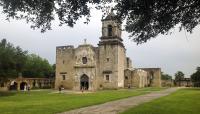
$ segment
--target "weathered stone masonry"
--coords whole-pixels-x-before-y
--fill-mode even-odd
[[[67,89],[78,90],[84,89],[87,90],[110,89],[114,89],[128,87],[139,87],[156,86],[160,87],[160,69],[135,69],[132,66],[132,62],[130,58],[126,57],[126,50],[123,44],[123,41],[121,37],[121,24],[115,17],[114,13],[111,12],[106,18],[102,20],[102,35],[99,42],[98,47],[95,47],[85,42],[84,44],[80,45],[76,48],[70,45],[68,46],[60,46],[56,48],[56,73],[55,88],[62,86]]]

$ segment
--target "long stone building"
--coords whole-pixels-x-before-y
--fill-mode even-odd
[[[56,89],[61,86],[65,88],[65,89],[78,90],[84,89],[87,90],[110,89],[114,89],[128,87],[145,87],[149,86],[160,87],[161,85],[161,68],[144,68],[136,69],[132,67],[132,63],[130,58],[126,57],[126,50],[124,46],[122,37],[121,36],[122,31],[121,26],[121,22],[119,22],[112,11],[105,19],[102,19],[102,35],[98,44],[98,47],[94,47],[93,45],[85,43],[80,45],[76,48],[72,45],[64,46],[58,46],[56,49],[56,70],[55,87]]]

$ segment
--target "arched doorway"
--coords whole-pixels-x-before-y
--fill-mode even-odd
[[[20,85],[20,90],[26,90],[27,88],[27,83],[25,82],[21,82]]]
[[[18,84],[14,81],[12,81],[10,85],[10,90],[17,90]]]
[[[113,33],[112,26],[112,25],[108,25],[108,36],[112,36],[112,31]]]
[[[80,78],[80,89],[83,90],[88,90],[89,88],[89,77],[85,74],[83,74]]]

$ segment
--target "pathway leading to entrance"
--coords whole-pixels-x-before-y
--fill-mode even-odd
[[[108,102],[103,104],[95,105],[78,109],[73,110],[61,113],[58,114],[119,114],[117,113],[122,112],[128,109],[136,106],[143,103],[148,102],[161,97],[171,94],[171,93],[176,91],[179,88],[168,88],[170,89],[161,90],[163,91],[151,92],[151,93],[139,96],[131,97],[114,101]]]

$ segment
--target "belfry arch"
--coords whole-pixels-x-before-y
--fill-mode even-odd
[[[108,29],[107,27],[108,31],[108,36],[112,36],[113,32],[113,30],[112,25],[108,25]]]

